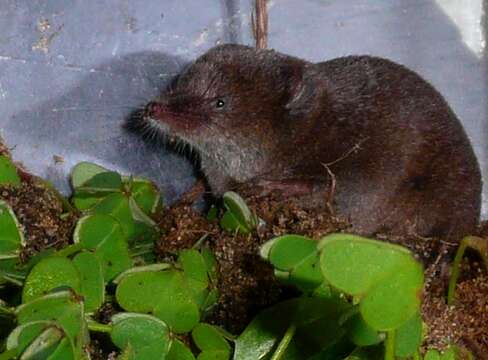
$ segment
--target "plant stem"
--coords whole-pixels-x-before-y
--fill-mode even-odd
[[[2,278],[6,281],[17,286],[23,287],[23,281],[25,280],[25,276],[14,274],[12,274],[6,273],[0,270],[0,278]]]
[[[395,330],[391,330],[386,333],[385,347],[385,360],[394,360],[395,358]]]
[[[209,233],[205,233],[192,247],[192,249],[200,249],[200,248],[203,243],[207,238],[209,235]]]
[[[294,335],[296,330],[296,327],[292,322],[286,331],[277,348],[270,360],[278,360],[282,359],[288,346],[292,339]]]
[[[15,316],[15,313],[13,309],[11,308],[0,306],[0,316],[4,315],[5,316],[11,317]]]
[[[452,267],[451,274],[449,282],[447,300],[447,305],[451,305],[454,299],[455,292],[457,281],[459,277],[460,273],[460,266],[463,256],[468,244],[465,237],[461,242],[456,254]]]
[[[88,328],[89,330],[94,332],[111,333],[112,329],[112,327],[111,325],[103,324],[96,322],[92,320],[88,320],[87,325],[88,323]]]
[[[59,256],[63,257],[67,257],[83,249],[83,247],[81,243],[77,243],[70,245],[56,252],[56,255]]]
[[[144,244],[130,249],[130,257],[132,258],[136,257],[153,252],[154,244]]]
[[[416,351],[413,355],[413,360],[421,360],[421,358],[420,351]]]

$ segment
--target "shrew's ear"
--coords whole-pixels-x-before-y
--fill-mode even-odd
[[[326,92],[327,80],[320,70],[316,65],[308,65],[304,70],[300,79],[298,79],[292,88],[289,100],[285,107],[288,111],[289,115],[293,117],[300,117],[306,115],[310,115],[313,109],[318,109],[317,102],[322,102],[326,101]]]

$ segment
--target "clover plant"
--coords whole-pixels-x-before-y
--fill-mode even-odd
[[[71,181],[74,191],[72,201],[76,208],[85,213],[110,215],[119,221],[122,228],[131,241],[135,239],[150,228],[154,228],[156,224],[151,217],[160,209],[162,203],[159,192],[153,183],[143,178],[124,177],[117,173],[91,163],[84,162],[76,165],[72,172]]]
[[[221,227],[227,231],[234,232],[239,232],[243,234],[248,234],[258,227],[261,221],[256,215],[252,213],[243,199],[235,192],[230,191],[223,194],[223,202],[226,211],[220,221]]]
[[[214,255],[200,243],[199,248],[182,250],[174,263],[156,263],[153,256],[144,256],[141,266],[134,266],[141,253],[148,250],[159,230],[152,217],[161,209],[161,198],[155,186],[145,179],[125,177],[94,164],[81,163],[73,170],[72,179],[74,194],[71,200],[81,214],[73,233],[73,243],[58,251],[44,250],[24,265],[20,264],[19,254],[24,244],[23,232],[13,211],[6,202],[0,201],[0,286],[16,285],[20,291],[7,302],[0,300],[0,322],[8,318],[8,337],[0,348],[0,359],[88,359],[86,351],[90,342],[90,333],[97,332],[107,333],[115,346],[120,349],[120,359],[195,359],[193,352],[183,340],[185,333],[193,338],[198,359],[230,359],[231,347],[223,331],[202,321],[218,299],[216,261]],[[94,316],[106,301],[117,302],[123,311],[113,315],[108,325],[96,322]],[[15,177],[9,176],[10,186],[16,186]],[[8,163],[4,168],[15,170],[14,164]]]
[[[11,207],[4,201],[0,200],[0,286],[4,283],[12,283],[21,286],[25,275],[25,273],[19,269],[20,260],[19,259],[20,248],[25,245],[24,237],[19,223]]]
[[[304,347],[305,343],[310,352],[309,358],[330,356],[337,354],[339,346],[342,358],[349,356],[360,358],[358,347],[379,346],[376,344],[384,343],[383,358],[388,359],[412,357],[417,354],[422,338],[422,322],[420,316],[420,299],[423,283],[423,269],[410,252],[402,247],[348,234],[331,234],[317,241],[299,235],[286,235],[271,240],[262,246],[260,255],[273,265],[277,277],[288,284],[292,284],[302,291],[303,295],[300,301],[326,300],[335,304],[323,304],[320,309],[324,314],[332,309],[336,311],[335,316],[328,314],[326,323],[316,325],[307,337],[302,339],[300,322],[302,318],[292,315],[286,320],[281,316],[282,325],[278,327],[266,341],[267,347],[262,347],[265,355],[275,359],[299,359],[301,355],[287,355],[296,353],[293,346]],[[244,352],[253,353],[256,342],[252,335],[253,331],[252,325],[238,338],[235,359],[251,359]],[[330,334],[332,339],[319,339],[316,349],[309,345],[314,334]],[[278,309],[278,313],[296,314],[300,308]],[[313,308],[308,304],[307,309]]]
[[[95,164],[84,162],[74,167],[71,178],[73,194],[68,208],[74,207],[79,214],[71,244],[57,251],[47,248],[22,265],[18,256],[25,244],[23,230],[7,202],[0,201],[0,289],[8,289],[13,295],[0,300],[0,335],[7,338],[0,342],[0,359],[87,359],[92,333],[105,333],[119,351],[118,359],[215,360],[295,360],[334,360],[421,359],[419,348],[422,341],[423,325],[420,313],[420,300],[423,283],[423,269],[410,252],[402,247],[347,234],[332,234],[317,240],[298,235],[285,235],[270,240],[261,247],[260,255],[274,267],[275,276],[287,285],[296,287],[301,293],[299,297],[281,302],[262,311],[237,338],[204,321],[219,298],[217,262],[212,252],[204,246],[205,237],[192,248],[180,250],[173,262],[157,262],[152,251],[153,241],[159,237],[160,230],[155,220],[162,210],[162,201],[158,189],[147,179],[124,176]],[[249,235],[262,223],[237,193],[224,193],[224,213],[220,221],[221,227],[228,231]],[[14,165],[8,158],[0,155],[0,186],[19,186],[21,182]],[[424,360],[446,360],[472,356],[453,345],[443,352],[428,350]],[[108,323],[96,322],[96,315],[106,302],[115,303],[117,310]],[[476,247],[486,259],[486,251],[475,238],[466,238],[455,261],[456,270],[466,246]],[[214,208],[208,218],[217,219],[218,211]]]

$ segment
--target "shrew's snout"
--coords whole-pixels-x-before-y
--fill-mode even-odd
[[[151,118],[157,118],[157,116],[161,113],[162,109],[162,104],[155,101],[151,101],[145,106],[144,111],[144,117]]]

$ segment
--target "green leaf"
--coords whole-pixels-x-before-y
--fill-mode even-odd
[[[133,219],[138,222],[142,223],[146,225],[154,227],[158,225],[147,215],[141,210],[135,200],[131,197],[129,199],[129,206],[132,216]]]
[[[244,234],[247,234],[251,232],[246,227],[242,227],[237,219],[230,211],[226,211],[220,221],[220,226],[226,231],[230,232],[234,232],[238,231]]]
[[[104,198],[107,196],[107,193],[99,193],[95,194],[76,191],[71,199],[72,202],[77,209],[81,211],[86,211],[92,209],[96,205]]]
[[[202,352],[198,357],[198,359],[205,358],[211,358],[211,356],[216,356],[215,359],[228,359],[230,355],[231,350],[230,346],[227,341],[222,334],[217,328],[213,326],[208,324],[200,323],[193,329],[192,334],[192,338],[195,344]]]
[[[288,271],[300,263],[306,258],[312,256],[316,256],[317,252],[317,242],[307,237],[296,235],[284,235],[270,240],[271,247],[269,249],[268,260],[277,268],[283,271]]]
[[[17,173],[17,170],[14,164],[6,157],[0,154],[0,185],[5,185],[18,186],[21,184],[21,180]]]
[[[421,318],[420,313],[417,313],[395,331],[395,355],[399,357],[410,357],[414,355],[418,350],[422,342],[422,333],[423,327]]]
[[[17,349],[17,355],[20,355],[35,338],[41,334],[44,330],[48,328],[56,325],[56,323],[52,321],[33,321],[16,327],[9,335],[6,342],[6,346],[7,350]]]
[[[199,360],[227,360],[230,358],[230,354],[228,352],[220,350],[208,350],[200,353],[197,358]]]
[[[113,217],[118,220],[124,231],[126,235],[130,238],[134,235],[134,221],[130,207],[128,198],[124,194],[120,193],[112,193],[104,198],[93,207],[92,211],[96,214],[102,214],[109,215]]]
[[[55,293],[49,294],[31,301],[18,307],[16,310],[18,324],[21,325],[31,322],[38,321],[54,321],[61,326],[76,354],[82,354],[88,342],[88,336],[86,324],[84,318],[83,301],[71,291],[60,291]]]
[[[441,356],[439,352],[437,350],[431,349],[430,351],[429,349],[425,355],[424,360],[441,360]]]
[[[376,360],[384,358],[383,350],[382,346],[371,346],[367,347],[361,347],[352,352],[345,360]]]
[[[294,235],[285,235],[273,239],[264,244],[261,248],[261,255],[269,261],[280,272],[280,278],[289,284],[293,284],[303,291],[310,291],[322,284],[324,280],[320,270],[318,253],[317,248],[317,242],[304,236]]]
[[[207,273],[209,278],[212,283],[216,283],[218,279],[218,275],[217,262],[214,254],[211,250],[207,248],[204,248],[200,250],[207,268]]]
[[[85,354],[81,356],[77,355],[75,355],[75,352],[71,343],[69,339],[65,337],[60,343],[57,347],[56,349],[49,358],[49,360],[72,360],[85,359],[89,359],[89,357]]]
[[[78,220],[73,236],[74,243],[81,243],[85,249],[94,250],[102,244],[106,242],[116,241],[118,239],[122,239],[126,241],[127,239],[122,230],[120,223],[114,218],[108,215],[100,214],[93,215],[88,215],[81,218]]]
[[[227,210],[222,219],[221,220],[221,226],[227,231],[238,231],[244,234],[250,233],[258,225],[258,220],[255,215],[253,215],[243,199],[235,192],[230,191],[223,194],[223,199],[224,205]]]
[[[420,295],[423,284],[423,269],[408,250],[402,247],[347,234],[332,234],[322,239],[319,245],[321,270],[324,277],[331,285],[348,294],[360,299],[360,311],[365,321],[373,328],[379,331],[387,331],[397,328],[413,316],[420,306]]]
[[[78,271],[69,259],[61,257],[53,256],[42,260],[36,264],[28,275],[25,282],[22,294],[22,302],[25,303],[47,294],[53,289],[65,286],[70,288],[79,294],[80,288],[80,279]]]
[[[128,275],[136,273],[145,272],[158,272],[164,270],[170,269],[171,265],[167,263],[155,263],[155,264],[133,267],[125,271],[116,277],[113,281],[114,284],[118,284]]]
[[[178,260],[186,276],[196,281],[204,283],[206,287],[208,283],[207,269],[207,265],[204,258],[198,250],[192,249],[183,249],[179,254]]]
[[[13,284],[17,286],[23,286],[27,273],[24,268],[20,265],[20,261],[17,255],[16,257],[0,259],[0,285],[6,282]]]
[[[338,298],[327,299],[302,297],[280,303],[263,311],[251,322],[240,336],[235,340],[235,347],[234,360],[246,360],[267,359],[292,322],[297,327],[295,335],[286,352],[297,353],[306,358],[317,354],[339,342],[345,336],[345,330],[341,325],[340,321],[342,314],[350,308],[349,304]]]
[[[207,221],[211,222],[217,219],[218,213],[218,208],[214,205],[212,205],[209,210],[206,217]]]
[[[98,214],[85,216],[79,220],[76,226],[73,237],[74,242],[82,244],[83,248],[89,250],[94,250],[101,263],[105,281],[110,281],[119,274],[132,266],[132,262],[129,255],[127,240],[127,235],[123,232],[122,227],[116,219],[108,215]]]
[[[348,330],[348,337],[355,345],[360,346],[368,346],[378,344],[384,340],[384,336],[382,336],[375,330],[368,325],[363,319],[360,314],[357,314],[347,321],[346,326]]]
[[[195,301],[202,310],[204,310],[203,306],[207,307],[213,304],[208,304],[209,298],[209,292],[208,288],[209,284],[209,280],[207,272],[207,265],[203,256],[198,250],[192,249],[181,250],[178,259],[178,261],[184,272],[188,287],[192,293]]]
[[[88,193],[111,193],[121,191],[122,185],[122,180],[120,175],[116,172],[109,171],[109,172],[98,173],[77,188],[77,191]]]
[[[20,226],[14,213],[10,206],[4,201],[0,200],[0,259],[8,257],[16,256],[20,248],[20,247],[24,245],[24,240],[23,235],[20,229]]]
[[[156,186],[151,182],[147,180],[137,179],[132,182],[131,191],[131,196],[135,201],[140,209],[147,215],[151,215],[155,213],[157,209],[161,202],[160,194]]]
[[[457,352],[455,347],[451,346],[449,346],[442,354],[440,358],[442,359],[440,360],[459,360],[457,357]]]
[[[149,359],[165,359],[170,349],[170,333],[167,325],[160,320],[152,316],[140,314],[126,313],[119,313],[112,317],[113,328],[110,335],[114,344],[121,349],[125,349],[129,344],[132,350],[128,359],[140,360]]]
[[[72,170],[71,177],[71,182],[74,189],[78,188],[96,175],[104,172],[108,172],[108,170],[96,164],[87,162],[81,162],[75,166]]]
[[[64,333],[58,327],[52,326],[45,329],[40,335],[35,338],[32,342],[25,350],[22,354],[22,359],[45,359],[55,352],[56,349],[61,342],[64,337]]]
[[[132,236],[129,240],[130,248],[131,246],[131,251],[137,249],[137,247],[151,246],[151,250],[156,241],[160,239],[160,230],[157,226],[145,224],[137,221],[134,225],[134,231]]]
[[[170,350],[166,358],[166,360],[195,360],[195,358],[193,354],[188,347],[179,340],[178,339],[174,339],[171,344]]]
[[[456,345],[450,345],[442,354],[440,357],[440,360],[473,360],[474,358],[472,354],[468,351],[467,350]]]
[[[104,303],[105,291],[102,266],[97,256],[89,252],[82,252],[73,257],[73,263],[80,275],[80,294],[84,297],[85,311],[89,313],[94,312]]]
[[[159,272],[136,272],[122,277],[116,290],[116,299],[120,306],[127,311],[152,314],[165,322],[175,333],[181,333],[190,331],[198,322],[200,318],[199,310],[192,293],[187,284],[187,280],[181,272],[176,270],[167,270]]]
[[[203,314],[204,313],[205,314],[215,306],[219,299],[220,294],[218,288],[214,288],[209,290],[206,294],[206,296],[201,303],[199,303],[200,308]]]

